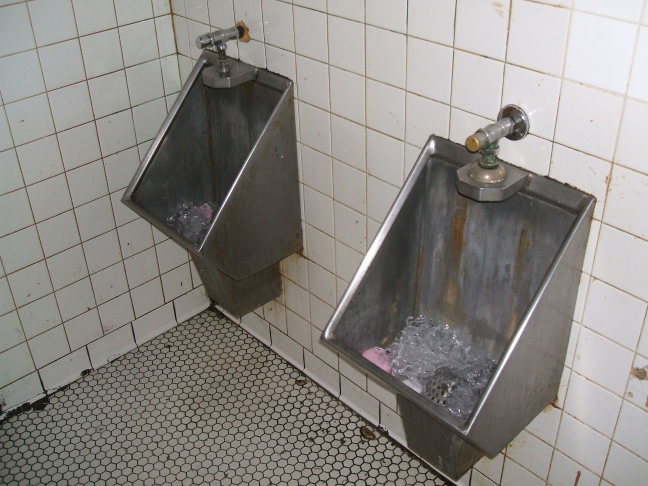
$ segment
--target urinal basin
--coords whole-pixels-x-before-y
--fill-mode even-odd
[[[438,137],[431,137],[417,160],[409,176],[323,333],[323,340],[397,394],[409,447],[451,477],[458,478],[483,454],[494,456],[556,397],[563,367],[595,198],[545,177],[530,175],[527,187],[503,202],[477,202],[456,192],[455,170],[476,158],[463,147]],[[463,341],[495,361],[497,367],[469,418],[461,421],[361,355],[365,349],[388,346],[400,333],[408,316],[420,315],[450,326]]]
[[[279,296],[281,291],[280,260],[301,249],[302,243],[293,87],[292,80],[230,58],[232,78],[218,78],[214,84],[217,55],[207,49],[198,60],[122,199],[124,203],[190,252],[209,296],[232,316],[240,316]],[[204,219],[201,231],[184,231],[190,224],[178,226],[177,221],[183,211]],[[205,211],[194,211],[195,207],[207,207]]]

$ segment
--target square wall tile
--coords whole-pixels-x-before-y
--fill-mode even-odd
[[[264,0],[262,3],[263,17],[263,32],[266,43],[288,50],[294,51],[294,43],[292,6],[286,3],[274,0]]]
[[[639,31],[635,55],[627,95],[638,98],[644,101],[648,101],[648,27],[641,27]]]
[[[602,472],[609,446],[610,440],[569,415],[565,414],[563,417],[556,445],[558,449],[569,457],[585,466],[594,472],[598,474]]]
[[[153,139],[156,135],[167,114],[165,98],[159,98],[138,106],[134,107],[132,112],[137,143],[141,143]],[[120,149],[127,147],[122,145]]]
[[[621,405],[622,399],[617,396],[583,377],[577,373],[572,373],[565,403],[564,410],[571,415],[608,437],[611,437],[615,427]]]
[[[368,25],[366,28],[366,75],[372,79],[403,88],[405,88],[407,39],[405,35],[385,29],[375,27]],[[387,58],[390,62],[385,62]]]
[[[10,233],[33,224],[34,220],[30,207],[26,190],[21,189],[16,191],[0,196],[0,237],[4,236]]]
[[[3,259],[5,272],[10,273],[43,259],[43,253],[35,225],[0,238],[0,258]]]
[[[58,140],[64,164],[66,170],[70,170],[100,158],[101,154],[97,137],[97,129],[94,123],[92,122],[58,133]]]
[[[114,7],[112,0],[73,0],[73,4],[79,35],[84,35],[112,28],[117,25]]]
[[[94,308],[96,304],[89,277],[56,291],[56,298],[63,320],[67,321],[74,317],[78,316]]]
[[[363,171],[366,167],[365,128],[361,125],[357,124],[337,116],[331,116],[331,152],[334,157],[351,165]]]
[[[452,46],[454,37],[455,17],[456,0],[438,0],[434,2],[427,0],[408,0],[408,13],[407,24],[408,34],[445,45]]]
[[[598,14],[603,16],[612,17],[632,22],[638,22],[641,14],[642,0],[626,0],[618,2],[608,2],[604,0],[574,0],[574,9]]]
[[[594,214],[594,218],[601,219],[603,212],[603,208],[607,195],[607,188],[612,164],[606,161],[563,146],[559,144],[554,144],[549,175],[557,180],[571,184],[590,194],[594,195],[597,199]]]
[[[610,181],[608,196],[603,220],[607,223],[644,239],[648,239],[648,223],[642,210],[648,202],[648,192],[646,188],[648,184],[648,175],[639,173],[616,165],[612,172],[612,177]]]
[[[34,364],[26,342],[10,349],[0,354],[0,388],[4,387],[28,374],[34,370]]]
[[[16,149],[22,173],[26,184],[32,184],[63,172],[63,166],[58,143],[56,136],[52,135],[21,146]]]
[[[364,254],[366,245],[366,237],[367,229],[365,216],[339,203],[335,203],[334,207],[335,221],[335,238],[359,252]]]
[[[152,19],[118,28],[124,61],[125,66],[130,66],[151,60],[159,56],[155,28],[155,23]]]
[[[102,155],[107,156],[125,149],[132,147],[136,144],[135,133],[133,122],[133,118],[130,110],[125,110],[100,119],[96,121]]]
[[[623,116],[619,133],[619,137],[614,158],[615,161],[625,166],[639,171],[648,175],[648,147],[644,144],[636,142],[643,137],[643,127],[648,126],[648,105],[631,99],[626,99]]]
[[[170,303],[159,308],[147,315],[133,322],[133,330],[137,344],[141,344],[166,331],[172,328],[176,325],[176,320],[174,312],[173,304]]]
[[[365,0],[366,13],[365,17],[366,23],[394,31],[405,33],[407,26],[407,0]]]
[[[398,193],[398,189],[395,187],[385,182],[370,176],[367,179],[367,215],[378,222],[382,222],[395,199]]]
[[[318,60],[322,62],[328,62],[327,15],[323,13],[296,6],[293,7],[294,13],[294,23],[295,49],[298,54]]]
[[[153,247],[125,259],[124,261],[129,287],[132,289],[158,276],[160,272],[158,268],[158,262],[155,249]]]
[[[504,64],[498,61],[456,50],[454,59],[452,89],[452,105],[481,116],[490,117],[495,117],[499,111],[501,102]]]
[[[67,172],[66,174],[74,206],[76,207],[108,194],[108,188],[103,163],[100,159],[94,162]]]
[[[335,250],[334,239],[330,236],[316,229],[309,225],[305,225],[306,246],[308,249],[308,258],[319,265],[332,272],[335,272]]]
[[[304,200],[305,210],[304,217],[305,221],[329,235],[333,235],[333,203],[332,199],[308,187],[304,187]]]
[[[636,454],[645,459],[648,458],[648,444],[645,440],[645,432],[648,428],[648,411],[639,408],[627,402],[623,402],[617,426],[614,435],[614,440]]]
[[[576,481],[582,486],[598,486],[600,481],[600,477],[596,475],[560,452],[556,451],[553,456],[549,478],[548,477],[550,486],[559,486],[565,484],[570,484]]]
[[[331,67],[330,74],[331,111],[336,114],[361,124],[365,123],[365,78],[356,74],[346,71]]]
[[[43,47],[38,49],[42,69],[46,86],[48,90],[59,88],[71,84],[79,82],[85,79],[85,73],[78,39],[71,40]]]
[[[110,197],[106,196],[81,206],[75,208],[75,213],[78,223],[78,229],[83,241],[86,241],[99,235],[107,232],[115,228],[115,222],[111,204]]]
[[[154,278],[154,279],[132,289],[130,293],[135,315],[138,318],[162,306],[165,302],[160,278]]]
[[[118,228],[118,232],[123,256],[126,258],[153,246],[153,240],[150,223],[140,218],[136,220]]]
[[[360,74],[364,74],[365,70],[365,28],[364,24],[341,18],[329,16],[328,21],[329,55],[329,61],[331,65]]]
[[[117,329],[123,325],[129,323],[135,319],[130,294],[127,292],[120,296],[103,304],[99,305],[98,309],[103,330],[107,333]]]
[[[25,185],[22,175],[16,152],[15,150],[8,150],[4,152],[0,152],[0,173],[2,173],[3,177],[0,181],[0,194],[4,194],[24,187]]]
[[[615,443],[612,443],[603,475],[603,477],[613,482],[614,485],[623,486],[631,486],[640,484],[644,481],[648,474],[648,462],[644,460]]]
[[[327,112],[305,103],[299,102],[299,123],[301,134],[301,141],[315,149],[326,154],[331,154],[331,141],[330,114]]]
[[[12,274],[7,277],[11,290],[12,294],[17,306],[19,307],[34,301],[52,292],[53,291],[48,271],[44,261],[27,267]]]
[[[153,17],[153,12],[151,0],[114,0],[117,20],[119,25],[122,25],[135,22]]]
[[[39,0],[28,3],[29,13],[36,40],[38,46],[55,43],[70,39],[77,36],[77,32],[74,14],[70,0]]]
[[[21,322],[16,311],[0,316],[0,353],[17,345],[25,341],[25,336],[22,329]]]
[[[636,34],[636,27],[629,23],[588,14],[575,12],[572,17],[564,77],[623,94],[626,90],[632,59],[632,55]],[[605,65],[607,69],[600,69],[600,65]]]
[[[623,99],[619,96],[570,82],[564,82],[559,107],[555,136],[555,141],[560,143],[606,159],[611,161],[613,154],[616,135],[620,120]]]
[[[189,264],[185,264],[167,273],[162,275],[162,283],[165,300],[167,303],[192,289],[192,283]]]
[[[54,133],[54,126],[47,97],[45,94],[36,96],[5,105],[6,114],[14,141],[16,145],[20,145]]]
[[[88,269],[90,273],[94,273],[120,261],[121,259],[121,252],[116,229],[84,242],[83,248],[88,264]]]
[[[549,471],[550,464],[553,451],[552,447],[526,431],[522,431],[508,446],[506,450],[507,459],[512,459],[535,474],[542,478],[546,478]]]
[[[299,97],[301,100],[316,106],[325,110],[329,110],[329,74],[328,65],[302,56],[296,56],[297,78],[297,82],[299,85]]]
[[[123,68],[123,64],[121,48],[118,31],[117,29],[113,29],[82,37],[80,40],[87,76],[91,78],[121,69]]]
[[[88,81],[91,99],[95,117],[100,118],[126,109],[130,107],[129,95],[126,82],[126,77],[123,70],[95,78]]]
[[[620,396],[624,393],[634,354],[629,350],[618,345],[606,338],[583,327],[580,334],[573,366],[574,370]],[[606,361],[601,360],[600,356],[606,356]]]
[[[490,3],[479,0],[457,0],[454,46],[458,48],[495,59],[504,60],[506,49],[507,34],[509,19],[509,2],[495,3]]]
[[[71,210],[60,215],[42,222],[37,225],[38,231],[46,258],[66,249],[70,248],[80,242],[75,216]]]
[[[108,334],[88,345],[88,350],[92,364],[95,369],[106,364],[123,355],[129,351],[136,348],[133,332],[131,325],[125,325],[119,329]]]
[[[59,326],[29,340],[29,345],[36,367],[40,368],[60,358],[71,351],[70,350],[63,326]]]
[[[567,42],[567,35],[570,17],[570,11],[565,8],[541,4],[524,0],[513,0],[509,31],[507,61],[512,63],[538,71],[558,76],[562,74],[563,63]]]
[[[53,293],[49,295],[24,306],[17,311],[26,337],[29,339],[48,330],[53,328],[62,322],[56,301]]]
[[[450,108],[448,105],[431,100],[408,92],[406,99],[406,111],[407,115],[405,140],[409,143],[419,147],[423,146],[431,134],[446,138],[448,137],[450,118]],[[406,160],[407,163],[414,163],[415,159],[411,160]]]
[[[56,215],[72,209],[72,203],[65,176],[62,174],[27,187],[32,210],[36,221],[39,222],[52,217]]]
[[[301,146],[302,175],[303,183],[328,196],[332,196],[333,192],[332,171],[332,166],[331,157],[314,150],[306,146]]]
[[[14,302],[8,282],[6,277],[2,277],[0,280],[0,316],[15,310],[16,307]]]
[[[86,264],[86,259],[82,247],[79,245],[52,256],[47,259],[47,264],[54,290],[56,290],[75,282],[88,275],[88,270]]]
[[[363,21],[365,12],[364,0],[328,0],[327,3],[328,12],[333,15],[347,18],[358,21]]]
[[[134,147],[104,158],[104,163],[109,190],[113,191],[125,188],[128,185],[140,162],[137,151]]]
[[[160,63],[157,59],[152,61],[140,64],[126,69],[126,76],[128,83],[128,89],[132,106],[141,104],[163,96],[164,92]]]
[[[77,84],[72,85],[49,92],[48,96],[55,126],[57,131],[65,130],[93,120],[94,116],[90,100],[87,82],[82,82]]]
[[[401,186],[403,179],[404,143],[397,139],[392,138],[375,131],[367,129],[367,168],[368,174],[381,179],[395,186]]]
[[[335,200],[350,207],[355,210],[364,213],[366,201],[366,174],[363,172],[341,162],[334,160],[333,165],[333,181],[334,191],[333,196]]]
[[[407,90],[432,99],[446,103],[450,102],[453,57],[453,50],[448,47],[414,38],[409,38],[407,49]]]
[[[366,90],[367,102],[367,126],[399,139],[404,139],[405,123],[405,91],[382,83],[367,79]]]
[[[155,18],[155,24],[158,46],[158,50],[160,57],[172,55],[176,55],[177,53],[174,38],[173,24],[172,22],[171,15],[166,15],[164,16]]]
[[[501,486],[516,486],[520,485],[531,486],[542,486],[545,482],[512,460],[507,460],[504,465],[502,476]]]
[[[644,300],[648,300],[648,283],[644,277],[648,272],[648,242],[623,232],[604,224],[601,229],[592,275],[611,284],[628,293]]]
[[[0,56],[4,56],[31,49],[35,47],[34,37],[26,4],[22,3],[15,5],[7,6],[2,8],[2,14],[0,17]]]
[[[10,133],[9,126],[5,111],[4,106],[0,106],[0,150],[6,150],[13,147],[14,145],[12,138]]]
[[[90,370],[91,366],[86,348],[78,350],[59,359],[39,370],[40,375],[44,386],[46,390],[51,391],[67,385],[83,376],[84,372]]]
[[[0,88],[4,103],[8,103],[44,92],[45,87],[38,57],[36,49],[5,57],[0,59]]]
[[[632,350],[636,349],[646,312],[647,304],[643,301],[627,294],[599,280],[595,280],[591,283],[588,293],[583,322],[587,327],[602,334],[620,344]]]

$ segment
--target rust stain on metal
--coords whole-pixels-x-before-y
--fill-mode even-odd
[[[468,207],[466,198],[459,198],[455,209],[451,224],[451,233],[452,237],[451,242],[451,256],[450,273],[446,290],[446,301],[448,305],[448,310],[454,313],[458,310],[457,305],[460,283],[460,271],[464,246],[465,227],[467,218]]]
[[[636,367],[632,368],[630,375],[640,380],[646,380],[648,377],[648,365],[642,368]]]

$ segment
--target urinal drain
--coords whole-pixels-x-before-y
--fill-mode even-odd
[[[449,398],[450,398],[461,380],[450,368],[439,368],[425,383],[423,387],[423,392],[424,396],[438,405],[446,406]]]

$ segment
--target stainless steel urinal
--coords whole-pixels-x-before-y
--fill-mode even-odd
[[[205,50],[194,68],[122,199],[125,204],[190,252],[209,296],[228,313],[239,317],[281,294],[279,261],[302,248],[302,240],[292,80],[227,57],[229,71],[224,75],[217,70],[217,63],[223,60],[223,54]],[[201,231],[185,230],[178,220],[203,217]]]
[[[566,185],[525,171],[526,184],[520,191],[500,202],[478,202],[457,192],[455,181],[458,168],[475,161],[479,154],[470,154],[463,146],[432,136],[419,156],[407,180],[323,333],[323,340],[397,394],[408,446],[452,479],[460,478],[484,453],[492,458],[556,397],[563,368],[595,198]],[[469,417],[463,421],[452,415],[437,401],[422,395],[361,355],[365,350],[389,345],[401,332],[409,316],[423,315],[436,322],[447,324],[462,341],[495,362],[496,368]]]

